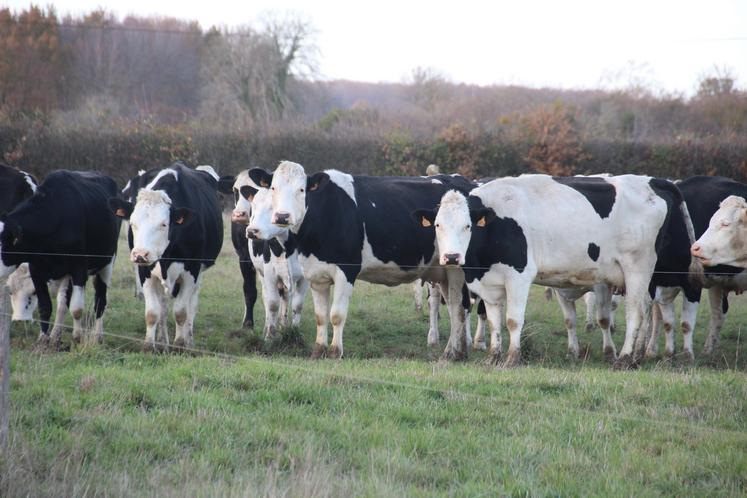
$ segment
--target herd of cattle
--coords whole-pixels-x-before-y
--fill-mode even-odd
[[[465,359],[470,347],[485,349],[485,325],[490,331],[489,360],[509,367],[520,362],[520,342],[530,287],[535,283],[553,288],[565,317],[569,356],[578,357],[575,301],[583,296],[596,307],[596,320],[603,333],[603,355],[617,367],[626,369],[643,356],[657,356],[659,328],[665,330],[665,355],[674,355],[675,297],[683,293],[681,320],[684,359],[694,359],[692,337],[702,288],[709,290],[711,315],[704,353],[709,355],[716,345],[728,306],[727,293],[747,289],[747,186],[727,178],[699,176],[676,182],[639,175],[557,177],[534,175],[474,181],[458,175],[435,174],[421,177],[352,176],[332,169],[308,175],[300,164],[285,161],[272,173],[259,168],[220,178],[210,166],[188,167],[178,162],[167,168],[140,172],[120,191],[113,179],[95,172],[52,171],[39,185],[31,175],[0,164],[0,278],[8,278],[15,320],[29,320],[38,305],[41,347],[57,347],[68,309],[73,317],[73,340],[82,340],[85,284],[94,275],[94,341],[103,341],[103,319],[122,219],[128,221],[128,241],[139,293],[145,298],[146,350],[161,350],[168,345],[167,314],[171,299],[176,327],[173,347],[191,347],[199,293],[205,270],[214,264],[224,241],[220,193],[234,194],[231,233],[243,279],[245,306],[244,327],[253,327],[258,275],[265,309],[265,338],[272,338],[283,323],[299,324],[305,295],[311,289],[316,319],[316,340],[312,356],[342,357],[343,332],[356,279],[392,286],[410,282],[429,282],[430,345],[438,343],[438,308],[445,301],[451,326],[444,357],[453,360]],[[613,307],[623,294],[625,303],[625,339],[619,354],[612,339]],[[478,325],[473,343],[469,329],[469,312],[474,299],[478,299]],[[510,341],[505,357],[502,352],[501,331],[504,320]],[[51,292],[56,294],[56,314],[50,332]],[[333,336],[329,345],[328,329],[331,322]]]

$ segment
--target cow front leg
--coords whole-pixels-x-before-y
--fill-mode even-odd
[[[33,267],[31,267],[31,276],[37,296],[40,322],[40,333],[34,347],[35,350],[42,352],[46,351],[50,347],[49,328],[49,320],[51,316],[52,308],[52,304],[47,283],[46,277],[39,275],[35,275]]]
[[[448,343],[444,352],[443,358],[450,361],[465,361],[468,356],[468,348],[466,334],[466,316],[465,309],[463,305],[463,290],[465,283],[463,272],[461,268],[452,268],[450,267],[446,269],[447,277],[447,308],[449,313],[450,323],[450,334]]]
[[[585,304],[586,310],[586,315],[585,330],[590,333],[594,328],[595,321],[595,317],[596,299],[595,292],[591,291],[584,294],[583,299]]]
[[[305,297],[309,288],[309,284],[307,280],[303,278],[300,278],[293,287],[292,297],[291,298],[291,311],[292,315],[291,320],[291,325],[297,328],[300,324]]]
[[[510,339],[509,347],[507,357],[504,363],[504,367],[513,367],[521,364],[521,334],[525,318],[525,314],[528,298],[531,280],[526,280],[512,279],[506,284],[507,299],[506,324]]]
[[[662,315],[659,303],[655,302],[652,304],[651,317],[650,337],[646,349],[645,358],[649,359],[653,359],[657,357],[658,353],[660,329],[661,329]]]
[[[439,331],[438,327],[439,309],[441,301],[441,291],[440,284],[432,283],[428,282],[429,328],[427,338],[427,345],[430,347],[436,347],[439,343]]]
[[[316,324],[316,338],[314,347],[312,353],[312,358],[318,358],[326,356],[328,344],[328,330],[330,291],[330,284],[327,282],[311,282],[312,298],[314,305]]]
[[[496,303],[490,303],[483,300],[485,304],[488,325],[491,334],[490,345],[490,350],[488,354],[488,363],[495,365],[500,364],[502,352],[502,341],[501,332],[505,297],[501,296]]]
[[[254,318],[253,311],[257,298],[256,276],[256,272],[251,262],[247,261],[242,261],[239,263],[243,281],[243,291],[245,307],[245,310],[242,322],[242,328],[248,329],[252,329],[254,325]]]
[[[577,319],[575,300],[566,298],[563,294],[563,292],[555,291],[555,295],[564,317],[564,323],[567,334],[567,357],[573,360],[577,360],[579,356],[579,346],[576,333]]]
[[[272,340],[276,337],[281,306],[281,297],[279,291],[277,277],[271,265],[266,265],[263,276],[262,285],[262,295],[265,312],[264,339],[266,341]]]
[[[94,286],[95,294],[94,299],[95,323],[94,334],[91,339],[96,343],[102,344],[104,336],[103,318],[107,305],[107,295],[108,289],[111,283],[111,279],[113,270],[114,259],[112,257],[112,262],[97,273],[94,279]]]
[[[193,342],[190,329],[189,322],[192,300],[196,287],[196,280],[190,272],[185,271],[181,276],[179,282],[179,292],[174,299],[173,306],[173,313],[176,327],[174,345],[175,348],[193,347]]]
[[[634,266],[625,272],[626,298],[626,331],[625,340],[619,356],[614,365],[618,369],[626,369],[635,365],[634,350],[635,340],[642,327],[647,324],[647,319],[650,308],[650,298],[648,289],[650,278],[650,273],[642,271],[646,265]],[[655,265],[651,264],[651,269]]]
[[[486,350],[487,348],[485,337],[485,331],[487,319],[486,308],[484,301],[480,298],[477,308],[477,313],[478,317],[475,335],[473,345],[473,350]]]
[[[142,348],[143,352],[156,352],[164,349],[168,347],[168,332],[162,320],[166,315],[166,298],[162,283],[154,275],[144,280],[143,287],[145,306],[146,336]],[[159,328],[161,328],[160,338],[161,342],[157,342],[157,333]]]
[[[422,312],[423,304],[423,289],[422,291],[423,284],[422,280],[418,279],[411,284],[414,298],[415,309],[418,313]]]
[[[72,283],[73,287],[70,304],[70,311],[73,318],[73,330],[72,337],[74,342],[79,343],[82,341],[83,335],[83,318],[85,299],[85,281],[81,282],[74,279]]]
[[[330,312],[330,319],[333,329],[333,335],[332,342],[329,352],[329,358],[341,358],[343,355],[343,332],[349,306],[349,302],[353,292],[353,284],[349,282],[343,272],[338,269],[338,274],[335,280],[333,295],[333,300]]]
[[[603,355],[606,361],[611,363],[616,360],[616,348],[612,338],[612,325],[613,321],[612,300],[612,293],[609,286],[602,284],[596,284],[593,292],[596,311],[596,317],[597,323],[601,329],[603,342]]]
[[[697,301],[690,301],[685,295],[683,302],[681,316],[681,326],[683,337],[683,360],[687,363],[694,363],[693,336],[695,327],[699,302]]]
[[[64,326],[65,319],[68,311],[72,293],[72,287],[70,277],[64,277],[58,280],[58,287],[56,297],[56,305],[54,322],[50,336],[50,342],[56,350],[58,349],[61,341],[61,337]]]
[[[704,344],[703,351],[703,355],[712,355],[714,351],[718,346],[721,330],[725,321],[726,309],[728,305],[727,298],[727,294],[722,287],[715,286],[708,289],[709,302],[710,306],[710,313],[709,332]]]

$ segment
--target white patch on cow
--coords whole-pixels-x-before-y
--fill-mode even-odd
[[[235,181],[233,185],[233,189],[238,191],[242,186],[249,186],[255,189],[260,189],[260,187],[254,183],[251,179],[248,174],[248,170],[243,170],[236,176]]]
[[[307,177],[304,169],[301,165],[288,161],[282,161],[274,173],[271,186],[273,209],[273,222],[277,221],[279,215],[287,215],[287,225],[291,230],[296,231],[300,228],[306,213],[306,198]]]
[[[4,278],[11,274],[11,273],[17,269],[17,265],[6,266],[2,261],[2,257],[0,256],[0,278]],[[0,222],[0,238],[4,230],[4,222]],[[3,249],[0,243],[0,253],[1,255]]]
[[[131,188],[131,180],[128,180],[125,186],[121,191],[123,193],[124,193],[129,189]]]
[[[372,207],[376,208],[376,204],[372,201],[371,202]]]
[[[288,229],[272,223],[272,214],[273,210],[272,203],[272,195],[268,188],[259,188],[251,204],[251,212],[247,229],[247,233],[254,232],[254,238],[262,240],[269,240],[273,238],[278,238],[283,241],[287,240],[288,234]]]
[[[28,321],[32,320],[34,311],[38,303],[34,285],[30,277],[29,267],[28,263],[23,263],[8,277],[7,282],[11,297],[12,317],[12,321]]]
[[[329,176],[331,181],[344,190],[353,201],[357,204],[354,188],[354,180],[352,175],[338,171],[338,170],[331,169],[325,171]]]
[[[713,266],[721,264],[726,264],[743,268],[747,268],[747,221],[747,201],[742,197],[732,195],[723,200],[720,204],[718,209],[711,218],[707,229],[693,245],[691,249],[692,255],[699,259],[704,266]]]
[[[437,179],[431,179],[431,183],[436,184],[443,184],[443,182],[441,180]]]
[[[37,189],[37,185],[32,176],[29,174],[23,171],[21,171],[27,184],[29,185],[32,191],[32,193],[35,193]]]
[[[471,230],[472,224],[466,197],[455,190],[450,190],[442,197],[435,221],[435,229],[441,265],[448,264],[447,255],[457,255],[458,265],[464,265],[465,257],[471,236]]]
[[[171,200],[165,192],[144,189],[139,191],[133,212],[130,217],[130,223],[133,233],[133,248],[131,252],[131,259],[134,263],[140,256],[146,261],[142,264],[150,265],[159,259],[168,246],[168,230],[170,222],[170,214]]]
[[[176,180],[178,180],[178,173],[175,169],[167,168],[160,171],[154,178],[145,188],[147,190],[152,190],[154,185],[162,178],[169,174],[173,175]]]
[[[212,176],[217,182],[220,178],[212,166],[208,165],[201,165],[194,168],[198,171],[202,171],[206,172]]]

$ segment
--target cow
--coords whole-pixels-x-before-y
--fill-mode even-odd
[[[510,344],[504,366],[520,364],[520,340],[529,289],[532,283],[556,287],[589,287],[601,283],[626,290],[626,331],[625,342],[615,363],[615,368],[626,368],[634,365],[633,348],[637,332],[646,321],[652,292],[651,282],[662,240],[660,233],[666,232],[674,211],[684,206],[679,191],[671,182],[643,176],[626,175],[614,177],[553,177],[545,175],[524,175],[517,177],[497,179],[472,190],[468,196],[456,191],[449,191],[443,196],[438,210],[420,210],[413,213],[424,226],[435,230],[439,251],[439,262],[446,267],[463,267],[468,287],[485,301],[491,330],[500,320],[498,304],[506,298],[506,323],[510,336]],[[500,358],[501,352],[499,344],[491,348],[490,355]],[[600,302],[598,294],[598,306],[609,307],[609,302]]]
[[[93,339],[99,343],[103,341],[103,317],[107,302],[107,289],[110,284],[120,225],[119,220],[110,213],[107,207],[107,199],[120,194],[113,179],[95,172],[77,172],[58,170],[49,174],[39,186],[34,195],[22,202],[8,214],[0,217],[0,277],[5,277],[23,263],[29,263],[29,272],[37,295],[41,327],[37,347],[59,347],[59,335],[52,337],[48,334],[52,305],[47,282],[69,276],[71,285],[70,310],[73,317],[73,339],[79,343],[83,335],[82,324],[85,286],[89,276],[94,274],[94,309],[96,318]]]
[[[223,243],[223,223],[217,189],[219,177],[209,165],[192,169],[178,162],[159,172],[145,187],[141,188],[134,203],[115,197],[109,198],[109,206],[116,216],[129,220],[133,235],[133,248],[130,253],[130,260],[139,266],[139,277],[143,287],[145,303],[146,336],[143,346],[143,351],[158,351],[168,347],[168,335],[165,331],[165,319],[167,311],[167,298],[170,294],[174,299],[173,310],[176,326],[174,345],[177,349],[194,347],[193,329],[201,283],[205,270],[214,264]],[[156,334],[159,324],[164,332],[161,345],[156,343]]]
[[[285,325],[287,316],[290,311],[290,324],[295,327],[299,326],[305,297],[310,285],[304,277],[298,254],[294,235],[290,233],[288,229],[272,224],[272,192],[266,188],[258,188],[251,201],[251,209],[249,222],[246,228],[246,236],[250,241],[248,245],[254,267],[262,279],[262,294],[265,307],[265,340],[274,339],[278,326]]]
[[[273,173],[257,168],[250,170],[249,176],[258,186],[270,189],[272,197],[272,223],[289,229],[295,235],[305,276],[311,286],[317,325],[317,333],[312,357],[340,358],[343,354],[343,332],[354,283],[359,279],[370,282],[392,286],[412,282],[418,278],[438,282],[442,287],[452,322],[450,339],[444,353],[446,359],[460,360],[466,358],[465,311],[463,304],[463,271],[459,268],[444,268],[437,265],[435,241],[432,231],[423,229],[408,216],[413,209],[434,208],[443,194],[452,187],[468,191],[474,186],[463,177],[442,175],[435,177],[388,177],[354,176],[334,170],[328,170],[310,175],[297,163],[283,161]],[[327,330],[330,321],[333,328],[332,344],[329,348]],[[330,288],[333,284],[334,293],[330,304]]]
[[[227,195],[233,195],[235,205],[231,215],[231,238],[234,249],[239,259],[239,265],[243,281],[242,285],[245,309],[242,321],[242,328],[251,330],[254,326],[254,316],[253,311],[257,298],[256,273],[252,261],[249,246],[250,241],[246,236],[246,226],[249,221],[249,215],[251,211],[251,198],[257,190],[251,185],[246,170],[235,176],[223,176],[219,181],[219,191]]]
[[[132,203],[135,202],[139,190],[147,185],[156,175],[160,170],[157,168],[146,170],[139,170],[137,175],[131,178],[124,187],[121,192],[124,199]],[[139,278],[139,271],[137,265],[133,265],[135,276],[136,287],[135,292],[135,297],[139,299],[143,299],[143,294],[142,285]],[[129,250],[133,250],[133,239],[132,230],[128,222],[127,227],[127,239]]]
[[[747,198],[743,195],[730,195],[719,203],[718,209],[714,212],[705,231],[692,246],[691,253],[706,266],[711,268],[724,265],[740,268],[747,268],[747,237],[745,237],[745,229],[747,225]]]

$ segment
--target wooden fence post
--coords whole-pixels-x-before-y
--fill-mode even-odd
[[[10,336],[11,314],[10,298],[8,288],[5,281],[0,281],[0,451],[5,459],[7,459],[8,442],[9,436],[9,409],[10,387],[9,383],[10,371]]]

